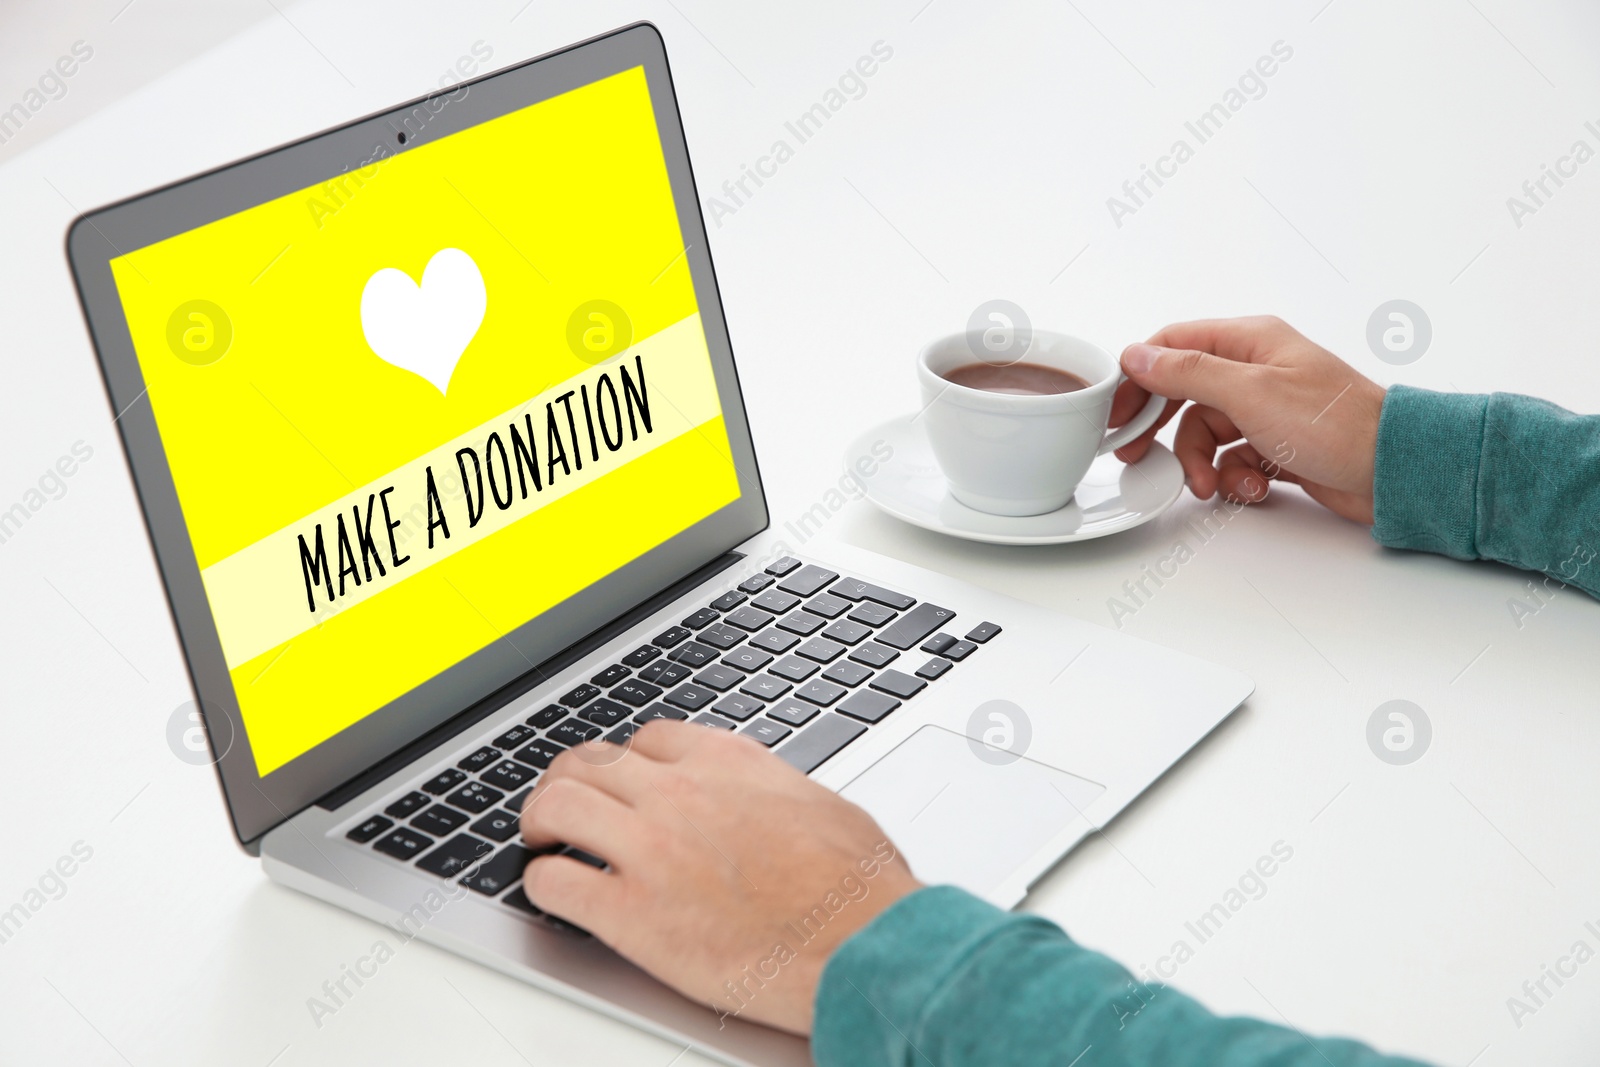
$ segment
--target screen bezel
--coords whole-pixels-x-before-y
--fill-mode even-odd
[[[85,214],[68,230],[66,250],[128,461],[237,837],[246,846],[332,790],[470,707],[531,673],[562,650],[766,528],[768,514],[663,41],[653,24],[641,22],[428,95],[270,151]],[[399,154],[636,66],[644,69],[739,481],[740,498],[268,774],[258,775],[110,265],[113,258],[367,165],[380,143]]]

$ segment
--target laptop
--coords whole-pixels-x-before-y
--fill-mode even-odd
[[[520,889],[519,805],[553,758],[574,745],[622,754],[640,723],[665,717],[743,734],[873,813],[924,881],[956,884],[1008,908],[1076,844],[1101,828],[1237,707],[1253,688],[1241,674],[842,543],[810,554],[769,530],[769,518],[663,43],[653,25],[637,24],[80,217],[67,248],[236,835],[273,880],[388,925],[385,941],[422,939],[733,1064],[808,1063],[807,1043],[673,993],[582,930],[540,911]],[[871,477],[870,457],[850,457],[852,477]]]

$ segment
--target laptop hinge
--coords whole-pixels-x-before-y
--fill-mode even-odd
[[[744,553],[730,552],[709,562],[669,587],[571,645],[511,682],[331,791],[315,803],[323,809],[335,810],[397,771],[475,725],[533,689],[549,683],[549,679],[631,628],[657,610],[695,588],[744,558]]]

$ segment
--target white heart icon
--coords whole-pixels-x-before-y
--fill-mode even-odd
[[[458,248],[444,248],[433,255],[424,268],[420,286],[404,271],[388,267],[373,273],[363,289],[360,310],[363,331],[368,345],[382,360],[423,377],[444,394],[460,358],[476,334],[486,313],[487,295],[483,276],[472,257]]]

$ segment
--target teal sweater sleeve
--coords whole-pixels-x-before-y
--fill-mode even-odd
[[[1076,945],[1059,927],[1039,917],[1002,911],[956,888],[926,887],[898,901],[840,946],[824,968],[815,1003],[812,1052],[819,1067],[963,1067],[1000,1064],[1022,1067],[1394,1067],[1415,1062],[1382,1056],[1353,1041],[1307,1037],[1296,1030],[1248,1019],[1217,1017],[1184,995],[1159,984],[1141,982],[1109,958]]]
[[[1490,559],[1546,575],[1600,597],[1600,416],[1578,416],[1541,400],[1510,394],[1470,395],[1437,393],[1398,385],[1388,391],[1381,414],[1375,468],[1373,538],[1386,547],[1433,552],[1459,559]]]

